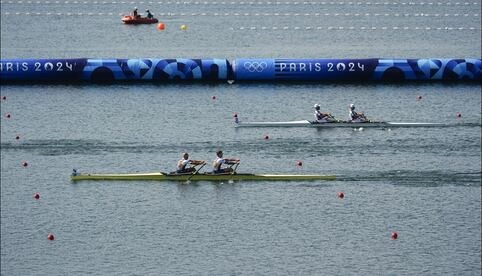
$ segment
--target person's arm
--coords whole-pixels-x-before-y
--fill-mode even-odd
[[[238,158],[226,158],[224,159],[226,164],[235,164],[240,162],[240,159]]]
[[[189,162],[193,165],[201,165],[205,163],[205,161],[201,160],[192,160]]]

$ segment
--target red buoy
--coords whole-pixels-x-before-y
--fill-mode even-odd
[[[342,199],[344,198],[344,193],[342,192],[338,192],[337,196]]]
[[[457,112],[456,115],[456,117],[460,118],[462,116],[460,112]]]
[[[165,29],[165,24],[161,22],[161,24],[160,22],[157,26],[157,29],[161,31]]]
[[[22,164],[22,166],[27,167],[28,165],[28,164],[25,160]]]
[[[47,237],[48,240],[54,240],[54,235],[50,233],[49,233]]]
[[[40,198],[40,194],[38,192],[34,194],[33,198],[38,199]]]
[[[392,232],[391,235],[391,239],[394,240],[398,238],[398,233],[396,232]]]

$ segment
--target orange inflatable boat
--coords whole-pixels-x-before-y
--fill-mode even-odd
[[[121,20],[122,20],[123,23],[128,24],[149,24],[158,23],[158,19],[154,18],[140,17],[134,18],[134,16],[130,15],[124,15]]]

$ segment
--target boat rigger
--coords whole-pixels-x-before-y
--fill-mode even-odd
[[[123,173],[115,174],[117,173],[107,174],[81,174],[75,173],[71,175],[71,181],[90,180],[146,180],[169,181],[227,181],[231,180],[236,181],[303,181],[328,180],[334,180],[337,178],[333,175],[322,175],[312,174],[308,175],[292,174],[251,174],[245,173],[223,174],[204,173],[194,174],[169,174],[161,172],[153,172],[149,173]]]

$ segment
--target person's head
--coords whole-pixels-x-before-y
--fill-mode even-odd
[[[350,104],[350,106],[349,106],[351,110],[354,110],[355,109],[355,105],[354,104]]]
[[[223,152],[220,150],[219,149],[216,153],[217,157],[221,157],[219,158],[223,157]]]
[[[315,110],[320,110],[320,105],[319,104],[315,104],[314,106]]]
[[[188,160],[189,156],[189,154],[187,153],[183,153],[183,158],[186,160]]]
[[[137,11],[138,10],[137,7],[134,7],[134,10]]]
[[[149,13],[149,10],[147,10],[145,11]]]

